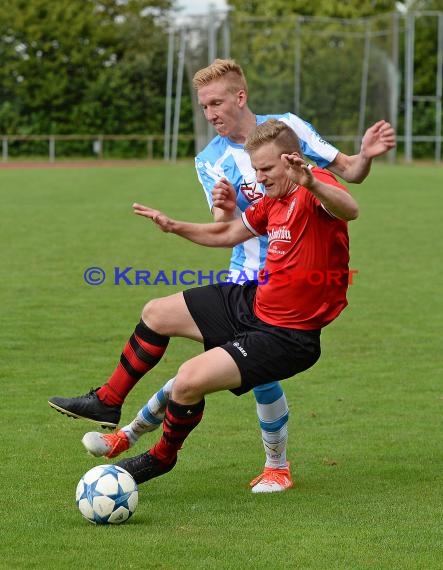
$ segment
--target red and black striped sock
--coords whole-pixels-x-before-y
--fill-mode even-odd
[[[134,332],[125,346],[120,358],[119,364],[105,385],[104,385],[96,392],[99,399],[108,405],[121,405],[128,394],[142,376],[154,367],[161,359],[166,349],[169,342],[169,337],[161,335],[152,330],[141,320],[136,327]]]
[[[200,402],[190,405],[183,405],[171,400],[168,402],[163,423],[163,433],[161,439],[148,452],[154,456],[164,464],[169,465],[174,461],[185,440],[191,432],[201,421],[205,404],[205,400],[203,398]]]

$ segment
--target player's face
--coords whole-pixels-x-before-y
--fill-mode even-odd
[[[263,184],[267,195],[273,198],[279,198],[285,196],[293,187],[293,182],[287,176],[285,166],[281,159],[281,151],[271,142],[263,145],[256,150],[252,152],[250,156],[252,165],[256,172],[256,176],[257,182]]]
[[[203,110],[205,117],[209,123],[213,125],[219,135],[229,137],[235,141],[238,127],[240,120],[240,113],[246,102],[246,94],[243,90],[233,93],[228,90],[227,81],[222,79],[214,81],[198,90],[198,101]]]

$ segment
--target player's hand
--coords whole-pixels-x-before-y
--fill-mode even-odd
[[[309,188],[314,180],[312,173],[308,165],[302,157],[297,153],[293,153],[291,154],[282,154],[281,157],[286,169],[286,173],[289,179],[304,187]]]
[[[215,184],[212,190],[212,194],[213,206],[221,209],[228,213],[233,213],[236,208],[236,194],[235,190],[233,186],[227,179],[223,177]]]
[[[368,128],[363,137],[361,147],[361,154],[367,158],[371,159],[383,154],[395,147],[396,143],[396,137],[395,132],[390,123],[384,120],[380,120],[372,126]]]
[[[132,204],[134,214],[142,216],[152,220],[162,231],[167,232],[171,231],[172,225],[172,219],[167,216],[161,212],[155,209],[136,203]]]

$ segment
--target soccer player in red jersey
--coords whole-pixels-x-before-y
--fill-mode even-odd
[[[321,167],[327,168],[348,182],[361,182],[368,174],[372,159],[395,146],[395,133],[387,121],[379,121],[365,132],[359,155],[347,156],[322,139],[308,123],[291,113],[268,115],[257,115],[249,108],[247,83],[242,69],[234,60],[217,58],[213,63],[197,72],[192,79],[198,100],[207,121],[212,124],[217,134],[196,157],[197,173],[215,221],[229,221],[261,198],[264,192],[256,177],[244,145],[246,137],[255,126],[270,118],[279,119],[292,128],[299,138],[300,146],[304,155]],[[283,491],[293,486],[289,465],[286,455],[287,448],[289,411],[286,397],[278,381],[254,386],[253,392],[265,455],[264,472],[250,482],[252,493]],[[49,404],[57,410],[72,417],[86,419],[102,427],[114,428],[120,422],[122,403],[144,373],[132,367],[132,362],[124,353],[120,365],[103,385],[81,396],[72,398],[56,397],[50,399]],[[153,394],[129,424],[110,434],[87,432],[82,441],[87,450],[94,456],[115,457],[135,444],[141,436],[160,427],[175,378],[171,378]],[[257,277],[257,272],[263,265],[267,249],[267,235],[254,237],[233,247],[229,268],[229,280],[238,283]],[[224,187],[232,191],[232,199],[219,208],[213,204],[212,193]],[[135,351],[142,341],[137,330],[130,343]],[[323,278],[318,273],[312,272],[305,277],[309,280]]]
[[[256,235],[268,234],[269,250],[258,283],[212,285],[190,289],[167,297],[152,300],[144,307],[141,320],[123,352],[125,358],[138,373],[144,374],[162,357],[170,337],[185,337],[204,343],[205,352],[182,364],[177,373],[166,409],[162,436],[148,452],[117,463],[132,474],[138,484],[170,471],[176,463],[178,451],[187,437],[202,419],[206,394],[227,389],[238,396],[272,380],[283,380],[310,368],[320,357],[320,330],[334,320],[347,305],[349,248],[347,222],[358,217],[358,204],[332,174],[304,163],[296,134],[281,121],[271,119],[256,127],[246,140],[245,147],[249,154],[259,182],[263,184],[267,194],[260,201],[246,209],[241,218],[226,222],[199,224],[177,221],[156,210],[134,203],[134,212],[154,221],[164,232],[174,233],[199,244],[211,247],[231,247]],[[222,188],[214,196],[214,205],[222,207],[225,200],[232,199],[227,188]]]

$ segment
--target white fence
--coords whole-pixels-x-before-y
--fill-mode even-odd
[[[2,142],[2,162],[6,163],[16,159],[25,159],[40,158],[52,163],[59,159],[79,158],[114,159],[126,158],[131,159],[137,158],[150,160],[163,159],[164,135],[97,135],[73,134],[71,135],[0,135]],[[178,140],[182,146],[182,156],[192,155],[193,141],[193,135],[179,135]]]

